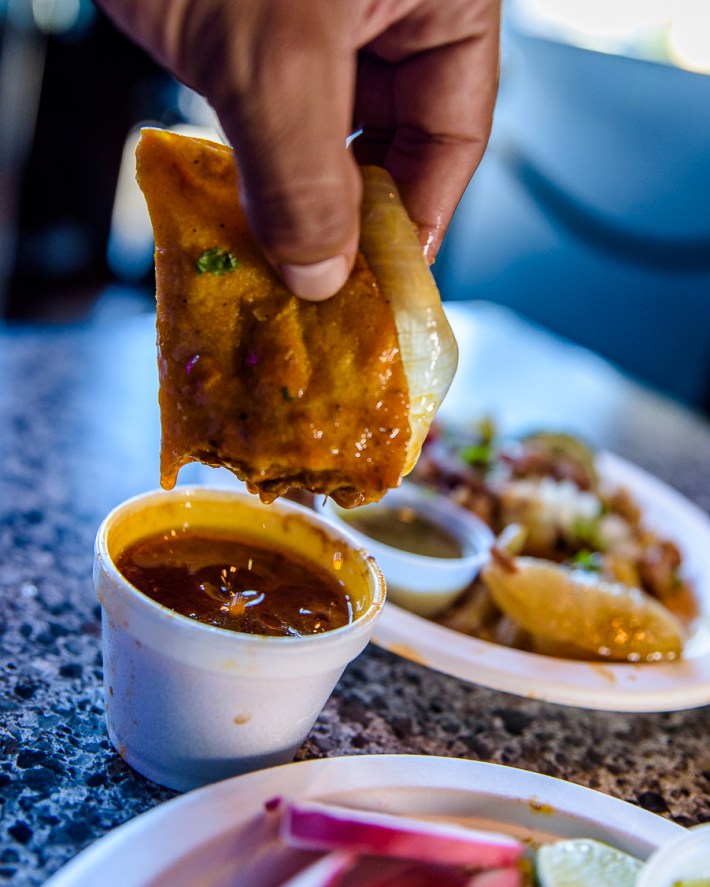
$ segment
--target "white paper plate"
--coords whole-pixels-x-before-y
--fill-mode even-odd
[[[375,631],[374,642],[404,657],[472,683],[530,698],[587,708],[629,712],[682,710],[710,703],[710,518],[699,508],[664,483],[637,467],[609,453],[600,453],[597,462],[600,473],[611,482],[627,487],[643,510],[645,523],[677,543],[683,554],[684,574],[694,585],[702,612],[698,627],[688,643],[681,661],[664,664],[617,664],[574,662],[515,650],[467,636],[434,623],[387,603]]]
[[[433,817],[506,832],[537,844],[564,837],[588,837],[603,840],[644,860],[659,846],[680,834],[684,829],[656,815],[601,793],[545,776],[503,766],[450,758],[382,755],[311,760],[241,776],[186,794],[138,817],[108,834],[75,858],[46,883],[45,887],[191,887],[271,887],[301,860],[293,851],[280,851],[272,840],[262,812],[264,802],[276,796],[318,799],[385,812]]]

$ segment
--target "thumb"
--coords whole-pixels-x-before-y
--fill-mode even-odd
[[[316,301],[332,296],[345,284],[353,265],[359,242],[359,210],[362,186],[359,172],[353,159],[345,154],[344,138],[329,146],[322,143],[315,150],[304,125],[302,163],[291,162],[290,158],[301,150],[297,145],[298,139],[263,146],[263,136],[251,139],[241,131],[229,139],[235,147],[240,175],[243,204],[252,229],[266,256],[289,288],[300,297]],[[318,167],[313,164],[319,159],[323,160]]]
[[[345,144],[351,121],[355,71],[355,52],[343,49],[340,25],[323,13],[323,4],[280,4],[277,16],[252,17],[248,64],[233,53],[227,71],[205,90],[236,153],[245,209],[254,232],[270,262],[295,294],[311,301],[329,298],[343,286],[353,265],[359,237],[359,208],[362,187],[359,169]],[[243,29],[237,41],[243,43]]]

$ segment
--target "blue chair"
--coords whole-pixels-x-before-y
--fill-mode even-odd
[[[507,28],[499,103],[488,153],[458,209],[434,270],[444,299],[482,299],[505,305],[600,353],[645,382],[685,402],[710,410],[710,76],[631,58],[593,52]]]

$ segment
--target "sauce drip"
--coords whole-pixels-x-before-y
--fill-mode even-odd
[[[460,541],[444,527],[421,514],[413,508],[405,506],[395,507],[378,506],[375,508],[346,512],[342,514],[343,519],[355,529],[373,539],[397,549],[429,557],[446,558],[460,558],[463,554],[463,549]]]
[[[321,633],[350,623],[353,618],[351,602],[340,581],[317,566],[284,549],[264,545],[239,536],[189,529],[146,537],[126,548],[117,559],[118,569],[131,584],[157,602],[189,618],[228,630],[268,636],[301,636]]]

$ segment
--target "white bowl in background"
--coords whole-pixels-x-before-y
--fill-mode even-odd
[[[330,499],[316,499],[315,506],[317,511],[349,530],[375,559],[386,578],[388,600],[422,616],[434,616],[447,608],[471,583],[487,560],[494,538],[492,531],[482,520],[437,492],[405,482],[398,488],[390,490],[381,501],[350,510],[342,509]],[[355,524],[375,512],[392,515],[393,527],[402,522],[398,514],[404,511],[417,514],[455,539],[460,545],[462,555],[453,557],[431,556],[399,548],[374,538]]]

